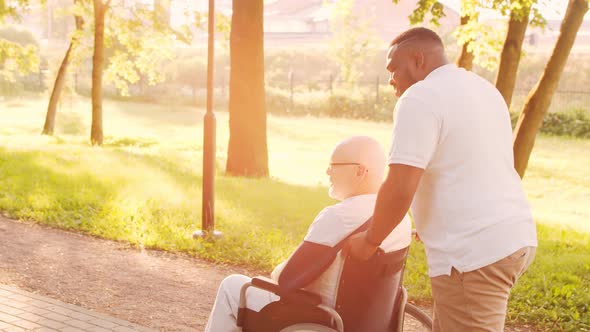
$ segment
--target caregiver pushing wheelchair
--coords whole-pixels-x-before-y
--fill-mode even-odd
[[[390,80],[398,98],[395,109],[394,125],[388,175],[378,194],[373,221],[367,231],[352,236],[347,242],[350,255],[360,259],[370,258],[383,240],[405,215],[410,205],[418,233],[425,246],[434,303],[433,331],[503,331],[509,294],[512,287],[533,260],[537,244],[536,229],[519,177],[514,167],[511,124],[508,109],[502,96],[492,84],[473,73],[448,63],[442,41],[436,33],[426,28],[415,28],[402,33],[391,42],[387,57],[387,70],[391,73]]]

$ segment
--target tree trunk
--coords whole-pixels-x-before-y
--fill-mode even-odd
[[[91,145],[102,145],[103,141],[102,107],[102,82],[104,59],[104,23],[106,11],[108,8],[108,3],[103,5],[102,0],[94,0],[94,11],[95,27],[94,46],[91,95],[92,97],[92,113],[91,136]]]
[[[53,135],[54,131],[56,114],[57,112],[57,106],[66,80],[67,66],[68,68],[70,54],[73,47],[73,40],[72,40],[63,59],[57,74],[52,91],[48,106],[44,127],[42,133],[44,135]]]
[[[266,132],[265,90],[264,83],[263,21],[263,0],[251,0],[249,1],[233,1],[233,9],[230,39],[230,78],[229,115],[230,133],[226,171],[229,175],[256,177],[268,176],[268,162]]]
[[[76,38],[74,35],[70,42],[70,44],[63,59],[57,74],[52,91],[48,106],[44,128],[42,134],[45,135],[53,135],[55,126],[55,121],[57,110],[57,105],[60,99],[66,79],[67,70],[69,63],[71,52],[77,42]],[[75,16],[75,20],[76,30],[79,31],[83,29],[84,22],[82,16]],[[74,0],[75,5],[79,0]]]
[[[467,70],[472,70],[474,57],[473,53],[468,50],[469,45],[472,41],[467,41],[462,45],[461,52],[458,57],[456,61],[456,65],[463,68]],[[461,16],[461,25],[466,25],[472,18],[468,15]]]
[[[519,63],[526,31],[529,21],[530,7],[525,7],[521,13],[511,13],[506,37],[501,54],[497,78],[496,79],[496,87],[500,92],[504,98],[509,109],[510,107],[515,85]]]
[[[560,78],[584,16],[588,10],[588,4],[587,0],[570,0],[567,9],[564,19],[561,24],[560,33],[552,54],[539,81],[529,95],[518,120],[515,130],[513,146],[514,152],[515,167],[521,178],[524,176],[535,141],[537,133],[541,126],[545,115],[551,103],[551,100],[559,82]]]

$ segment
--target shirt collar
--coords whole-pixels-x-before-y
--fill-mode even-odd
[[[378,195],[376,194],[361,194],[363,195],[358,195],[349,197],[343,200],[342,201],[342,202],[353,201],[361,199],[372,199],[376,197]]]
[[[445,65],[443,65],[435,69],[431,72],[425,77],[425,80],[431,78],[435,77],[451,70],[457,69],[456,65],[451,63]]]

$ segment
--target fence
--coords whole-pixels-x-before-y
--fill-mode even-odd
[[[320,79],[307,79],[291,72],[282,79],[274,78],[266,81],[267,100],[270,107],[280,107],[281,109],[268,109],[272,113],[303,113],[310,114],[321,105],[312,104],[324,104],[328,101],[336,99],[341,102],[345,99],[350,100],[349,106],[359,105],[378,112],[384,111],[388,114],[385,118],[390,118],[396,99],[393,94],[393,88],[388,85],[389,77],[384,75],[376,75],[372,77],[363,77],[354,85],[347,84],[334,75],[329,75]],[[584,109],[590,112],[590,90],[565,88],[560,87],[553,96],[549,112],[564,112],[576,109]],[[229,92],[228,79],[224,75],[222,79],[217,80],[215,95],[217,106],[227,106]],[[510,111],[519,112],[522,108],[530,91],[530,88],[517,87],[514,92]],[[184,91],[186,96],[190,90],[193,103],[204,104],[206,95],[204,85],[189,87],[185,86],[177,88]],[[377,119],[383,118],[383,114],[378,114]],[[364,117],[373,118],[368,113]]]
[[[379,121],[391,119],[391,112],[395,104],[396,99],[393,94],[393,90],[388,84],[389,77],[385,75],[365,75],[354,84],[343,82],[336,74],[317,75],[309,77],[295,71],[282,75],[267,75],[266,87],[267,97],[267,109],[270,113],[302,115],[317,115],[335,117],[365,118]],[[190,82],[184,84],[177,82],[163,82],[151,87],[142,81],[129,87],[130,96],[125,98],[157,103],[178,103],[202,106],[206,105],[206,81],[204,77],[197,77]],[[560,87],[553,97],[549,112],[564,112],[576,109],[583,109],[590,112],[590,90],[578,89],[567,89]],[[227,107],[229,96],[229,74],[227,70],[217,73],[215,83],[215,105],[222,109]],[[26,91],[33,88],[37,91],[49,87],[51,83],[46,72],[27,76],[21,83]],[[90,95],[90,77],[80,77],[75,73],[70,76],[70,87],[79,94]],[[520,112],[530,90],[518,86],[513,95],[511,108],[512,112]],[[118,91],[107,83],[104,90],[107,97],[120,98]],[[0,95],[10,95],[8,90],[12,90],[18,85],[12,84],[0,84]]]

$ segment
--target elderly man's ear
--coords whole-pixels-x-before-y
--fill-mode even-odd
[[[361,176],[369,171],[368,170],[364,165],[363,165],[359,165],[357,169],[356,174],[357,176]]]

